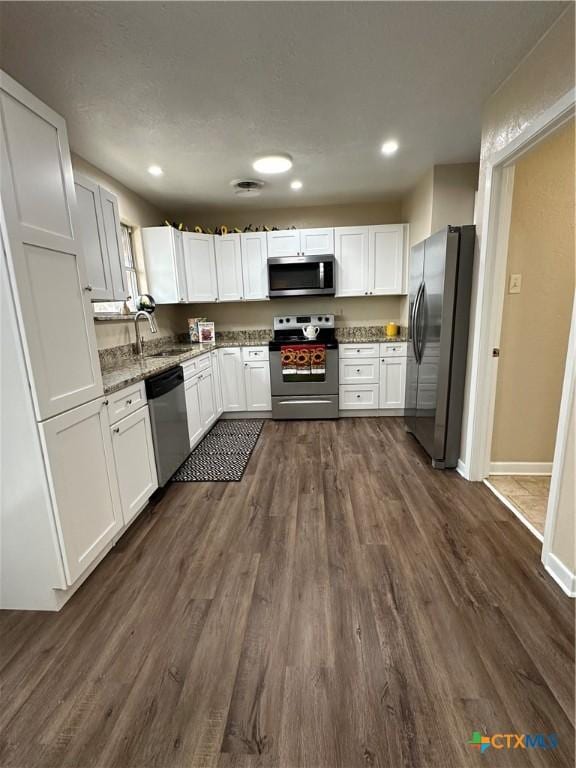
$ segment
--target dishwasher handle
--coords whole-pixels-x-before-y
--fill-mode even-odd
[[[146,393],[148,399],[155,399],[171,391],[184,382],[184,374],[181,366],[176,366],[162,373],[152,377],[146,380]]]

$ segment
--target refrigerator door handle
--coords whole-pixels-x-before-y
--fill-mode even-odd
[[[418,365],[421,361],[420,352],[420,347],[418,343],[418,321],[420,308],[420,304],[424,290],[424,282],[422,282],[418,289],[412,312],[411,325],[412,334],[411,332],[413,349],[415,358]]]

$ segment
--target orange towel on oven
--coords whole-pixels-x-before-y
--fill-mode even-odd
[[[307,376],[313,374],[325,374],[326,352],[325,345],[319,344],[312,345],[306,344],[281,345],[281,362],[283,375],[290,375]]]

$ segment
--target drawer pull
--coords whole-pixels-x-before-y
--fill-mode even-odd
[[[362,395],[358,394],[356,396],[357,399],[359,399],[362,397],[360,396]]]
[[[359,373],[361,372],[361,369],[356,369],[356,372]]]

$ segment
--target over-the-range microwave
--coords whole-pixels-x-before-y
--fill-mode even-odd
[[[334,255],[299,255],[297,256],[268,257],[268,282],[270,298],[279,297],[325,295],[335,295],[335,272]]]

